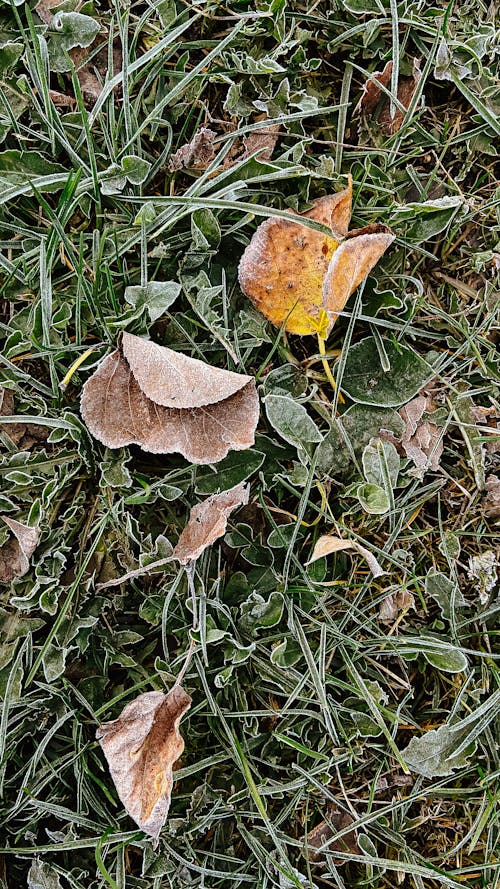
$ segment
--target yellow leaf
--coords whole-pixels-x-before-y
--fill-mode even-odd
[[[337,316],[352,293],[373,267],[394,238],[385,226],[372,225],[358,232],[348,233],[352,201],[352,180],[349,176],[348,188],[337,194],[322,197],[303,216],[321,223],[331,230],[331,237],[301,225],[291,220],[272,218],[264,221],[257,229],[240,262],[239,279],[242,289],[266,318],[279,327],[283,326],[288,332],[301,335],[319,334],[322,339],[326,338]]]

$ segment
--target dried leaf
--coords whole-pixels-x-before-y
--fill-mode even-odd
[[[71,50],[69,54],[75,67],[78,80],[86,108],[92,108],[101,95],[109,70],[108,44],[106,42],[96,53],[93,48],[77,47]],[[112,52],[113,74],[120,72],[122,68],[122,50],[119,41],[114,41]],[[118,97],[121,93],[121,86],[116,86],[112,92]]]
[[[421,421],[424,413],[431,413],[435,408],[432,398],[428,395],[421,394],[401,408],[399,413],[405,424],[405,429],[401,438],[401,445],[407,457],[412,460],[417,468],[422,469],[428,467],[434,471],[438,470],[440,460],[443,450],[443,438],[441,429],[429,420]]]
[[[239,280],[243,291],[263,314],[276,326],[284,326],[288,332],[304,335],[316,333],[323,325],[322,316],[326,313],[330,329],[349,297],[385,251],[394,238],[385,226],[371,226],[347,236],[352,202],[352,179],[341,193],[320,198],[303,216],[329,227],[332,233],[330,237],[293,221],[275,218],[267,219],[258,227],[244,253],[239,266]]]
[[[38,527],[30,527],[4,515],[0,517],[15,536],[0,547],[0,582],[6,583],[18,577],[22,577],[29,569],[29,561],[38,543],[40,532]]]
[[[48,437],[49,430],[45,427],[34,424],[12,423],[3,427],[3,429],[16,446],[21,450],[29,450],[36,442],[43,441]],[[12,391],[4,387],[0,387],[0,416],[10,416],[14,414],[14,397]]]
[[[217,134],[209,128],[201,127],[190,142],[182,146],[170,157],[169,164],[169,170],[173,172],[188,168],[203,170],[207,168],[215,157],[215,149],[213,143]]]
[[[244,153],[244,157],[248,157],[259,151],[258,160],[270,160],[272,156],[277,141],[280,128],[280,124],[273,124],[266,128],[259,128],[243,137]]]
[[[249,484],[241,483],[231,489],[220,494],[215,494],[192,508],[190,514],[188,522],[183,531],[173,552],[173,557],[177,559],[182,565],[198,558],[204,550],[225,533],[229,515],[237,508],[248,503],[249,493]]]
[[[414,607],[414,598],[412,594],[406,590],[401,590],[394,594],[388,594],[380,604],[379,613],[379,619],[381,623],[388,624],[392,624],[398,617],[400,613]]]
[[[40,0],[34,8],[34,10],[45,24],[50,27],[51,24],[54,17],[54,11],[58,8],[63,5],[63,0]]]
[[[491,454],[500,453],[500,414],[495,406],[486,407],[474,405],[471,410],[472,417],[475,423],[482,428],[480,432],[487,439],[484,444],[486,451]],[[491,436],[488,434],[491,430]]]
[[[492,518],[496,518],[500,516],[500,478],[495,475],[490,475],[486,478],[485,487],[485,494],[482,502],[485,516]]]
[[[354,824],[354,820],[349,813],[332,810],[328,815],[328,821],[323,821],[307,834],[308,858],[311,863],[318,864],[325,862],[325,855],[337,852],[359,855],[361,851],[357,839],[357,832],[353,829],[337,839],[335,834]],[[345,859],[333,859],[337,865],[345,863]],[[322,846],[327,846],[322,851],[318,851]]]
[[[83,388],[81,406],[82,416],[92,435],[108,447],[115,448],[137,443],[143,450],[153,453],[181,453],[192,462],[202,464],[219,462],[231,450],[244,450],[254,444],[254,434],[259,414],[258,398],[253,378],[218,369],[147,340],[125,333],[118,349],[105,359]]]
[[[378,123],[384,135],[392,135],[400,130],[405,114],[397,107],[394,115],[391,119],[389,96],[380,88],[390,86],[392,76],[393,62],[389,61],[382,72],[374,72],[373,79],[367,80],[364,86],[364,92],[356,108],[355,113],[361,110],[367,115],[373,116],[380,103],[381,108],[378,118]],[[418,59],[414,59],[412,74],[406,77],[400,77],[398,85],[397,98],[406,111],[422,76]]]
[[[166,696],[161,692],[150,692],[140,695],[125,707],[118,719],[103,725],[97,730],[96,737],[104,751],[117,792],[127,812],[144,832],[157,839],[167,816],[170,805],[173,776],[173,765],[184,751],[184,742],[178,731],[180,720],[191,704],[191,699],[180,686],[174,686]]]
[[[317,539],[311,558],[305,563],[308,565],[321,558],[333,553],[344,550],[349,550],[353,549],[364,557],[374,577],[380,576],[386,573],[382,568],[371,552],[354,540],[349,540],[329,535],[324,535]]]

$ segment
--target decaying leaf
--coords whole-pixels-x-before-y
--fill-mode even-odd
[[[38,543],[40,532],[38,527],[30,527],[4,515],[0,517],[9,528],[14,536],[0,547],[0,582],[7,583],[15,578],[24,576],[29,569],[29,561]]]
[[[198,558],[204,550],[225,533],[229,515],[237,508],[248,503],[249,491],[249,485],[243,482],[227,491],[213,495],[195,506],[191,510],[188,522],[183,531],[173,552],[173,557],[183,565]]]
[[[55,10],[63,4],[63,0],[40,0],[34,8],[34,10],[43,22],[48,26],[51,26]]]
[[[126,706],[118,718],[99,727],[96,736],[105,754],[118,795],[127,812],[144,832],[157,839],[169,811],[173,779],[173,765],[184,751],[184,742],[178,731],[180,720],[190,706],[192,700],[180,686],[174,686],[166,696],[161,692],[150,692],[142,694]]]
[[[379,613],[379,619],[381,623],[387,624],[391,624],[398,618],[400,613],[408,610],[414,606],[414,596],[408,591],[403,589],[393,594],[388,594],[380,604]]]
[[[48,437],[49,430],[45,427],[34,424],[14,423],[10,423],[2,427],[4,431],[18,448],[20,450],[29,450],[36,442],[43,441]],[[0,387],[0,416],[10,416],[14,414],[14,397],[12,391],[4,387]]]
[[[169,164],[169,171],[174,172],[182,169],[189,168],[203,170],[207,168],[215,156],[215,149],[213,144],[217,134],[211,129],[207,127],[201,127],[190,142],[182,146],[170,157]]]
[[[371,552],[356,541],[328,535],[323,535],[317,540],[311,557],[306,564],[307,565],[330,554],[344,550],[354,550],[364,557],[374,577],[380,576],[386,573],[382,568]]]
[[[500,452],[500,414],[496,406],[493,405],[488,407],[480,406],[473,406],[471,410],[473,420],[481,428],[481,432],[487,440],[483,443],[487,452],[491,454],[495,454]]]
[[[130,444],[138,444],[143,450],[153,453],[180,453],[193,463],[203,464],[219,462],[231,450],[243,450],[252,446],[259,413],[258,398],[253,378],[212,367],[203,362],[124,332],[117,350],[105,358],[83,389],[81,404],[82,416],[92,435],[108,447],[117,448]]]
[[[421,421],[424,413],[432,413],[435,408],[431,395],[421,394],[401,408],[399,412],[405,424],[405,429],[401,438],[401,445],[407,457],[412,460],[416,467],[420,469],[427,467],[435,471],[439,468],[439,464],[443,449],[443,438],[441,429],[430,420]]]
[[[112,53],[112,72],[109,71],[109,54],[107,42],[96,51],[91,47],[76,47],[69,52],[70,56],[75,67],[82,94],[86,107],[92,108],[101,95],[106,78],[121,71],[122,67],[122,51],[120,43],[116,40],[113,44]],[[113,91],[114,95],[118,97],[121,92],[121,86],[116,86]]]
[[[259,128],[243,137],[244,152],[244,156],[248,157],[258,151],[259,160],[270,160],[274,151],[280,130],[280,124],[273,124],[265,128]]]
[[[321,197],[303,216],[327,226],[331,231],[331,236],[282,218],[268,218],[258,227],[244,253],[239,266],[239,280],[243,291],[263,314],[276,326],[284,326],[288,332],[304,335],[316,333],[327,325],[329,331],[349,297],[378,261],[393,241],[393,236],[386,226],[371,225],[363,229],[347,233],[352,207],[352,180],[350,177],[348,187],[337,194]]]
[[[496,518],[500,516],[500,478],[497,476],[492,474],[486,478],[485,487],[485,494],[483,500],[483,508],[485,516],[492,518]]]
[[[391,135],[399,131],[404,119],[404,112],[396,107],[394,117],[391,117],[389,96],[380,88],[390,86],[393,68],[393,61],[388,61],[382,72],[374,72],[373,78],[366,81],[363,94],[354,112],[362,111],[366,114],[372,116],[380,104],[380,111],[378,117],[378,123],[384,135]],[[418,59],[414,59],[412,74],[406,77],[400,77],[398,85],[397,98],[406,111],[422,76]]]
[[[338,839],[336,839],[336,834],[355,823],[353,817],[348,813],[337,810],[331,810],[328,814],[328,821],[323,821],[307,834],[308,859],[311,863],[318,864],[325,862],[325,856],[334,852],[349,853],[356,855],[361,854],[356,830],[349,830]],[[345,863],[345,859],[334,859],[336,865]]]

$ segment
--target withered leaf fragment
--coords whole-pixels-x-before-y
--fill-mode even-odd
[[[390,101],[388,96],[380,87],[390,87],[394,62],[388,61],[382,72],[374,72],[373,78],[366,81],[363,94],[354,112],[362,111],[366,114],[372,116],[380,104],[380,110],[378,118],[378,123],[384,135],[392,135],[400,130],[404,117],[404,112],[397,107],[393,118],[390,113]],[[406,111],[422,76],[418,59],[414,59],[412,72],[410,76],[400,78],[398,84],[397,99]]]
[[[259,161],[271,159],[280,131],[280,124],[272,124],[265,128],[257,128],[243,137],[244,154],[247,158],[258,151],[259,153],[258,157]]]
[[[345,550],[354,550],[364,557],[374,577],[378,577],[386,573],[371,552],[365,547],[354,540],[346,539],[330,535],[322,535],[317,540],[310,559],[305,563],[308,565],[323,557],[333,553]]]
[[[143,450],[153,453],[180,453],[193,463],[203,464],[219,462],[231,449],[244,450],[252,445],[259,414],[259,402],[253,378],[216,368],[145,339],[124,332],[119,348],[105,359],[84,386],[81,403],[82,416],[91,434],[108,447],[117,448],[130,444],[138,444]]]
[[[348,227],[352,210],[352,180],[350,176],[348,187],[337,194],[322,197],[302,216],[323,224],[331,230],[331,236],[314,230],[294,221],[281,218],[268,218],[258,227],[244,253],[239,266],[239,280],[243,291],[263,314],[276,326],[284,325],[287,331],[301,335],[314,334],[323,328],[322,316],[326,316],[329,331],[352,293],[371,270],[392,242],[394,237],[386,226],[374,224],[348,234]]]
[[[180,147],[171,157],[169,161],[169,170],[173,172],[188,168],[203,170],[207,168],[215,156],[215,149],[213,143],[217,134],[211,129],[203,126],[194,136],[190,142]]]
[[[485,487],[485,494],[482,503],[485,516],[492,518],[496,518],[500,517],[500,478],[497,476],[492,474],[486,478]]]
[[[332,809],[328,815],[328,821],[321,821],[307,836],[308,857],[310,862],[317,865],[325,863],[325,855],[337,852],[359,855],[361,851],[357,839],[357,833],[355,829],[350,830],[337,839],[335,835],[354,824],[354,818],[348,813]],[[338,865],[345,863],[345,859],[336,857],[334,861]],[[319,851],[324,846],[323,850]]]
[[[29,561],[38,543],[40,532],[38,527],[30,527],[4,515],[0,517],[9,528],[14,536],[0,547],[0,582],[7,583],[18,577],[22,577],[29,569]]]
[[[48,438],[49,431],[47,428],[36,424],[10,423],[2,426],[3,430],[9,437],[19,450],[28,450],[35,444]],[[0,387],[0,416],[11,416],[15,413],[14,406],[14,397],[12,391],[4,387]]]
[[[213,495],[195,506],[191,510],[188,522],[183,531],[173,552],[173,557],[183,565],[198,558],[205,549],[225,533],[229,515],[237,508],[248,503],[249,491],[249,485],[243,482],[227,491]]]
[[[104,752],[119,797],[127,812],[141,829],[150,836],[157,839],[167,816],[170,805],[173,780],[173,765],[184,751],[184,743],[178,729],[181,718],[190,707],[191,699],[180,686],[174,686],[166,696],[161,692],[150,692],[142,694],[126,706],[118,718],[99,727],[96,736]]]
[[[432,414],[435,406],[431,396],[426,394],[420,394],[400,409],[399,413],[405,424],[405,429],[402,435],[401,444],[406,456],[411,459],[417,468],[422,469],[428,466],[435,471],[439,468],[439,464],[443,449],[443,437],[441,429],[429,419],[422,420],[425,413]]]

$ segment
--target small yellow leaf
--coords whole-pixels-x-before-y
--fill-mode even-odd
[[[352,202],[352,180],[349,176],[348,187],[340,193],[323,197],[303,216],[321,223],[331,229],[332,237],[315,231],[290,220],[273,218],[267,220],[258,227],[240,262],[239,279],[243,291],[269,321],[291,333],[302,335],[319,334],[320,338],[325,339],[348,298],[371,270],[393,240],[393,236],[385,226],[371,225],[359,231],[348,233]]]
[[[284,219],[273,218],[266,220],[257,229],[241,260],[239,268],[239,278],[242,289],[262,313],[276,326],[280,327],[284,324],[286,330],[292,333],[304,335],[318,333],[318,314],[323,305],[323,282],[331,259],[347,229],[350,213],[352,188],[350,182],[348,189],[336,195],[324,196],[303,217],[322,223],[332,229],[332,237],[302,226],[298,223]]]

